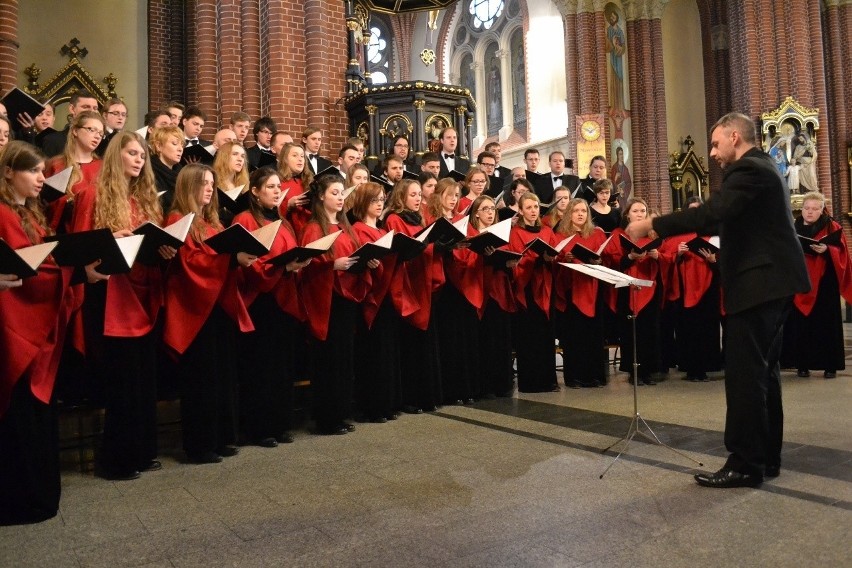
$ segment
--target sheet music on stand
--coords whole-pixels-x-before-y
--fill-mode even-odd
[[[624,437],[602,450],[604,454],[620,443],[624,444],[613,460],[599,477],[601,480],[615,463],[627,450],[634,437],[638,434],[654,444],[667,448],[673,452],[701,466],[704,464],[680,451],[662,442],[640,414],[638,406],[638,370],[636,318],[638,314],[634,313],[630,315],[633,337],[633,391],[634,411],[632,420]],[[631,287],[631,293],[635,293],[640,288],[646,288],[654,285],[653,281],[635,278],[621,272],[599,265],[572,263],[558,263],[564,266],[610,284],[617,288]],[[644,426],[644,432],[640,427]]]

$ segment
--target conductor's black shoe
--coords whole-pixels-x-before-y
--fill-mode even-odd
[[[803,378],[810,377],[810,373],[807,369],[801,369],[797,371],[797,376]]]
[[[836,378],[836,372],[834,371],[825,371],[823,374],[825,379],[831,379]]]
[[[647,378],[640,378],[640,384],[651,386],[654,386],[658,383],[649,377],[645,377]]]
[[[694,477],[698,484],[705,487],[720,488],[757,487],[762,483],[764,477],[756,475],[740,473],[728,468],[724,468],[712,474],[697,474]]]
[[[765,469],[764,476],[766,478],[777,478],[780,474],[780,465],[767,465]]]

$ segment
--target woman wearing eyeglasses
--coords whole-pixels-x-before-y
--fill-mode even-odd
[[[489,179],[484,170],[477,166],[472,166],[466,175],[462,184],[467,192],[465,196],[460,198],[457,207],[457,212],[461,214],[467,214],[468,209],[475,199],[484,194],[489,189]]]
[[[69,128],[69,134],[62,154],[49,160],[45,169],[45,177],[49,177],[69,167],[73,168],[64,196],[48,205],[47,215],[51,228],[60,233],[67,232],[71,216],[71,208],[67,206],[74,201],[75,194],[88,185],[92,184],[97,177],[103,163],[96,151],[104,136],[105,126],[102,116],[94,111],[84,111],[76,115]]]

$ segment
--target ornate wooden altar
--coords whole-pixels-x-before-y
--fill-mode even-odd
[[[371,86],[364,86],[360,91],[346,99],[346,108],[348,112],[350,133],[362,139],[366,145],[367,159],[373,164],[391,151],[392,139],[399,134],[405,135],[409,140],[411,151],[418,156],[433,149],[441,129],[452,126],[460,133],[457,154],[467,158],[472,144],[473,122],[475,111],[475,103],[468,89],[456,86],[419,81]]]
[[[672,202],[673,210],[677,211],[682,209],[687,199],[692,196],[699,196],[703,202],[710,197],[710,187],[708,181],[709,172],[704,166],[703,157],[697,155],[694,150],[694,142],[690,135],[681,140],[681,151],[672,153],[670,157],[669,173],[672,192]]]

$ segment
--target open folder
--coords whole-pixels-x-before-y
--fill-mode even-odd
[[[303,246],[291,248],[287,251],[268,260],[266,262],[276,266],[285,265],[295,261],[300,263],[321,255],[328,251],[343,231],[337,231],[309,243]]]
[[[119,238],[115,238],[110,230],[105,228],[88,231],[62,234],[45,237],[45,241],[58,242],[58,246],[53,251],[53,257],[60,266],[82,267],[101,259],[101,263],[96,268],[97,272],[107,275],[126,273],[130,271],[143,242],[145,235],[136,235]]]
[[[354,264],[349,267],[348,271],[358,273],[365,271],[369,261],[383,258],[393,252],[394,232],[393,229],[372,243],[365,243],[349,256],[359,258]]]
[[[417,238],[422,238],[423,242],[429,243],[438,242],[445,246],[451,246],[464,240],[467,236],[467,226],[469,221],[467,217],[463,217],[454,223],[452,223],[445,218],[441,217],[414,236]]]
[[[465,241],[469,243],[469,250],[481,255],[484,254],[486,248],[490,247],[495,249],[508,244],[512,225],[511,219],[506,219],[490,226],[484,229],[477,235],[465,238]]]
[[[44,184],[40,193],[40,197],[46,202],[49,203],[58,199],[66,194],[73,168],[69,167],[44,180]]]
[[[281,224],[280,220],[259,228],[254,231],[250,231],[240,224],[235,223],[226,229],[203,241],[219,254],[237,254],[241,252],[256,256],[261,256],[269,252]]]
[[[19,278],[28,278],[36,275],[38,268],[44,260],[59,243],[53,242],[48,242],[16,249],[12,249],[4,240],[0,239],[0,274],[9,274],[17,276]]]
[[[146,222],[133,230],[134,234],[146,236],[136,258],[140,263],[150,265],[157,264],[161,259],[158,250],[160,246],[169,246],[177,249],[184,244],[196,213],[189,213],[174,223],[164,228],[150,222]]]

